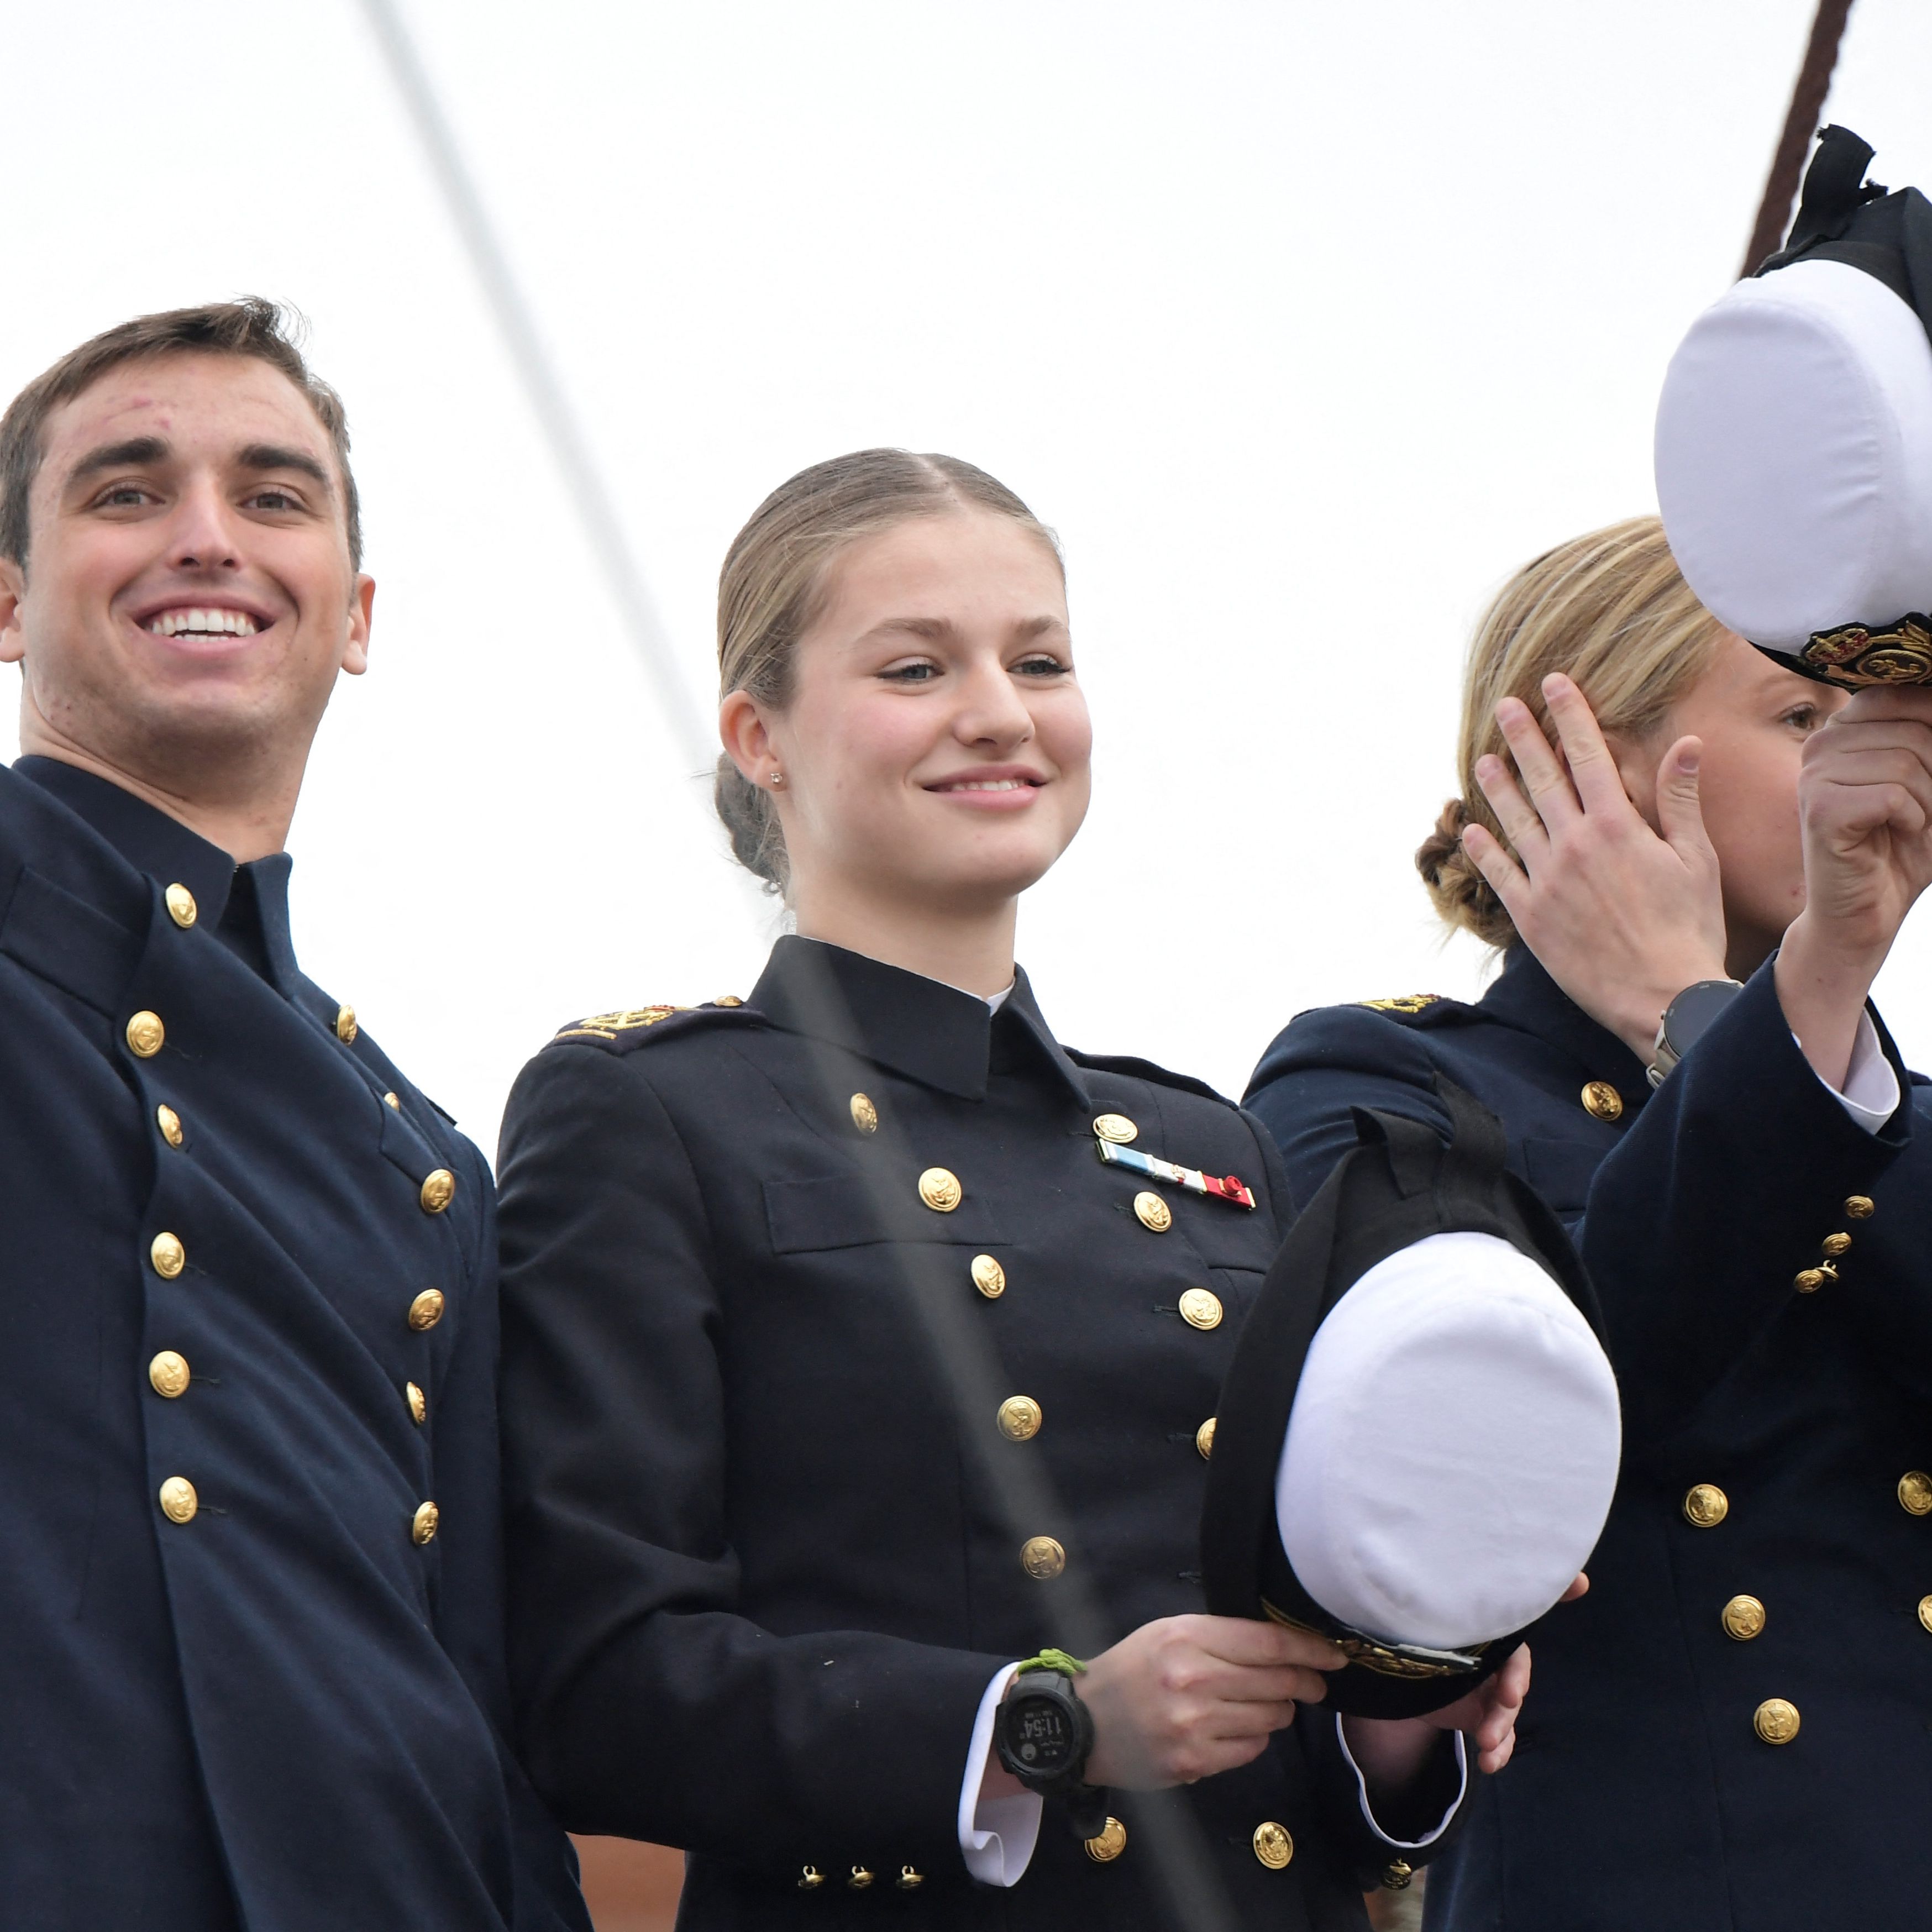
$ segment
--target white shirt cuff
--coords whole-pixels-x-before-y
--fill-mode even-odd
[[[1869,1133],[1876,1133],[1885,1126],[1900,1105],[1900,1094],[1895,1072],[1882,1050],[1871,1016],[1862,1012],[1844,1084],[1842,1088],[1829,1088],[1852,1120]]]
[[[1433,1844],[1446,1829],[1462,1803],[1467,1789],[1468,1766],[1464,1737],[1460,1732],[1452,1732],[1458,1773],[1457,1792],[1439,1821],[1428,1833],[1413,1840],[1398,1839],[1384,1832],[1374,1816],[1363,1773],[1350,1751],[1340,1713],[1334,1718],[1337,1737],[1343,1756],[1356,1778],[1362,1815],[1371,1829],[1384,1843],[1396,1850],[1421,1850]]]
[[[989,1682],[978,1708],[961,1789],[957,1824],[958,1844],[970,1875],[982,1883],[1003,1888],[1014,1886],[1024,1875],[1036,1846],[1043,1810],[1043,1799],[1031,1792],[982,1799],[980,1795],[992,1748],[992,1736],[997,1709],[1017,1665],[1003,1666]]]

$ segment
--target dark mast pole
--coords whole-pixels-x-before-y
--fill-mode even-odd
[[[1819,0],[1809,40],[1739,276],[1748,276],[1779,247],[1789,222],[1798,188],[1802,165],[1824,106],[1852,0]]]

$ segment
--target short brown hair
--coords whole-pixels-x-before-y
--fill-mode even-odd
[[[304,326],[297,313],[257,296],[146,315],[116,325],[70,351],[22,388],[0,418],[0,554],[25,568],[28,555],[31,489],[45,454],[42,437],[46,419],[56,408],[77,397],[115,367],[142,358],[195,352],[259,358],[279,370],[304,394],[329,436],[342,479],[346,530],[352,563],[358,569],[362,559],[359,500],[349,460],[350,440],[344,409],[335,392],[310,371],[299,346]]]
[[[1679,572],[1656,516],[1633,518],[1560,544],[1514,573],[1482,616],[1469,650],[1456,760],[1462,795],[1449,801],[1414,859],[1440,917],[1497,948],[1508,948],[1518,937],[1508,912],[1462,848],[1461,832],[1473,820],[1507,847],[1508,841],[1475,780],[1474,764],[1486,753],[1511,761],[1493,712],[1498,700],[1511,694],[1528,706],[1553,744],[1556,736],[1540,686],[1544,676],[1561,671],[1577,683],[1604,731],[1640,740],[1655,730],[1712,664],[1721,627],[1696,599]]]
[[[830,563],[849,544],[913,518],[977,510],[1008,518],[1039,538],[1059,561],[1058,540],[1016,494],[986,472],[955,457],[876,447],[820,462],[795,475],[766,498],[734,541],[721,570],[717,620],[721,697],[740,688],[773,710],[783,711],[793,695],[796,643],[821,610]],[[781,826],[769,794],[745,778],[728,755],[719,758],[714,786],[715,808],[730,834],[734,856],[776,893],[786,890],[790,874]]]

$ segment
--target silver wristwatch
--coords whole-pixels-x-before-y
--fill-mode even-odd
[[[1742,988],[1742,982],[1731,979],[1702,980],[1682,989],[1665,1010],[1654,1040],[1652,1060],[1646,1071],[1652,1089],[1660,1087],[1666,1076]]]

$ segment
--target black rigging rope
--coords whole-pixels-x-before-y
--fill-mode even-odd
[[[1739,276],[1748,277],[1780,246],[1796,198],[1804,158],[1820,121],[1852,0],[1819,0],[1808,45]]]

